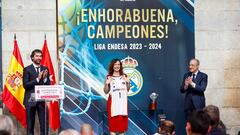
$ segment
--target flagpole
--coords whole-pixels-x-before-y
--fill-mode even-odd
[[[49,119],[48,114],[49,102],[47,101],[45,101],[45,133],[49,134],[51,131],[50,132],[51,128],[50,130]],[[44,44],[45,46],[46,38],[46,33],[44,33]]]
[[[20,132],[20,127],[21,129],[19,122],[17,120],[16,125],[16,131],[14,132],[18,132],[16,133]],[[14,43],[16,40],[16,33],[14,33]]]

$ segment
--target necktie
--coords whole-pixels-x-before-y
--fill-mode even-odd
[[[196,80],[195,79],[195,74],[193,74],[192,77],[192,81]]]
[[[39,74],[39,71],[40,67],[36,67],[37,74]]]

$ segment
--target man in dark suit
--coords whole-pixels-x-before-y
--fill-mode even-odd
[[[199,71],[199,60],[197,59],[191,59],[189,63],[189,72],[184,75],[183,81],[180,90],[182,93],[186,93],[184,107],[186,118],[195,110],[202,110],[205,106],[205,99],[204,92],[206,89],[208,81],[208,77],[207,74],[204,73]]]
[[[31,59],[33,63],[30,65],[24,68],[23,73],[23,85],[25,89],[24,104],[26,109],[27,131],[27,135],[34,135],[34,130],[35,116],[36,112],[38,113],[40,128],[41,135],[48,135],[48,123],[47,116],[45,116],[46,112],[45,103],[44,101],[36,101],[34,100],[35,86],[38,85],[50,85],[50,82],[48,68],[41,65],[40,65],[42,58],[42,51],[38,49],[35,49],[31,54]]]

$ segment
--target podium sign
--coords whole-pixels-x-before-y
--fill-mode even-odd
[[[37,85],[39,86],[35,86],[35,99],[36,101],[43,100],[49,100],[64,99],[64,89],[63,85]]]

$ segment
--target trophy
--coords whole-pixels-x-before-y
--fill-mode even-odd
[[[151,109],[149,110],[156,110],[157,106],[156,100],[158,95],[159,94],[157,94],[154,92],[150,94],[150,97],[152,101],[150,104],[149,108]]]

